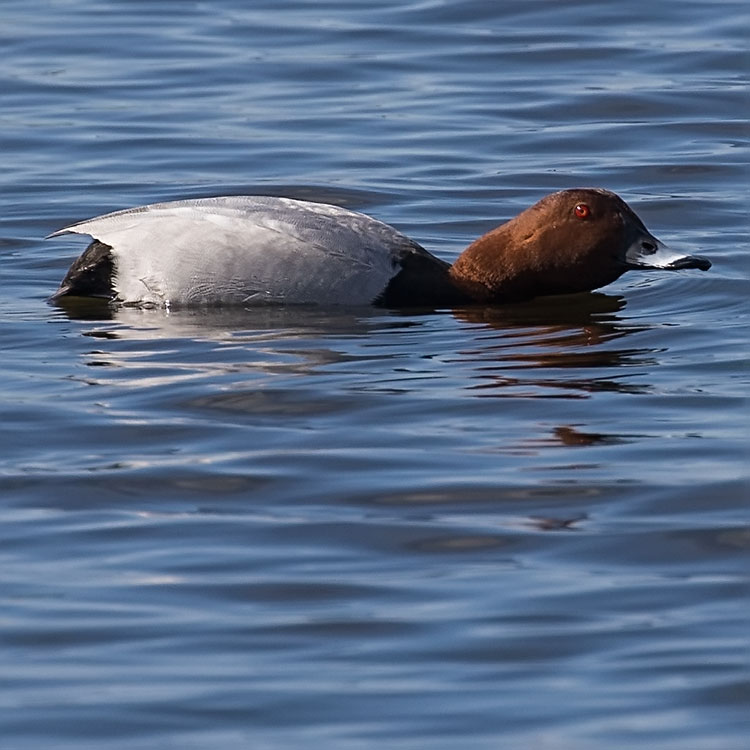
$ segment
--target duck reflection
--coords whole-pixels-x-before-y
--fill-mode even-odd
[[[454,313],[458,319],[496,333],[481,338],[482,346],[461,353],[478,365],[476,380],[472,387],[483,396],[586,398],[593,392],[608,391],[638,393],[648,390],[648,386],[624,382],[621,367],[652,366],[655,362],[651,349],[612,347],[612,342],[648,328],[627,322],[617,315],[625,306],[625,299],[621,296],[597,293],[543,298],[539,300],[505,307],[487,307],[465,308]]]
[[[78,297],[70,296],[55,302],[55,308],[63,313],[69,320],[76,321],[107,321],[114,320],[117,315],[118,309],[107,300],[93,297]]]
[[[101,301],[70,298],[71,302],[58,302],[56,310],[69,320],[82,324],[81,336],[97,341],[97,348],[85,352],[85,364],[89,367],[119,370],[118,382],[144,388],[178,383],[188,379],[260,375],[311,375],[353,359],[372,359],[372,355],[359,356],[357,341],[370,341],[374,330],[382,331],[393,326],[408,330],[419,323],[383,319],[382,311],[353,309],[296,306],[284,307],[163,309],[113,306]],[[105,382],[106,374],[98,373],[97,382]]]
[[[571,531],[576,530],[580,524],[588,519],[588,515],[584,513],[573,517],[529,516],[528,521],[529,525],[541,531]]]
[[[554,428],[553,435],[549,442],[558,444],[567,447],[581,447],[597,445],[612,445],[621,444],[627,442],[622,436],[583,431],[574,426],[568,425],[562,425]]]
[[[550,433],[542,436],[528,438],[516,446],[516,450],[525,454],[551,448],[578,448],[596,446],[621,445],[643,437],[643,435],[629,435],[613,434],[583,430],[578,425],[562,424],[552,428]]]
[[[603,391],[641,393],[650,386],[628,381],[634,367],[651,367],[656,360],[653,350],[622,346],[619,341],[649,326],[633,324],[620,314],[626,304],[622,296],[599,293],[585,293],[504,306],[474,306],[452,310],[448,319],[445,312],[432,310],[386,311],[370,308],[282,307],[166,310],[113,307],[98,300],[70,298],[60,301],[58,310],[74,321],[97,323],[82,334],[99,340],[126,340],[128,347],[92,352],[88,364],[122,366],[160,359],[167,339],[173,342],[169,348],[184,351],[183,340],[208,343],[199,363],[188,355],[187,369],[233,372],[254,370],[269,373],[314,374],[333,366],[351,363],[350,373],[359,377],[350,387],[369,391],[395,389],[399,392],[425,390],[447,379],[457,380],[462,391],[481,397],[582,399]],[[168,361],[175,368],[174,355]]]

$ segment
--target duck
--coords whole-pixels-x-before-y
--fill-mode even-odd
[[[71,233],[91,236],[92,242],[72,264],[51,300],[57,303],[68,297],[99,297],[113,304],[147,307],[300,304],[446,308],[519,302],[542,296],[581,293],[609,285],[628,270],[710,269],[710,260],[673,251],[651,234],[631,207],[616,194],[603,188],[571,188],[552,193],[472,242],[451,265],[393,227],[367,215],[334,205],[274,196],[225,196],[163,202],[120,210],[67,226],[50,234],[52,238]]]

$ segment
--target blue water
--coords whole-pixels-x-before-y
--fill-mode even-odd
[[[76,0],[4,0],[0,8],[0,306],[2,354],[0,390],[0,746],[5,750],[143,750],[157,748],[477,748],[745,750],[750,729],[748,458],[748,13],[745,2],[451,2]],[[600,185],[622,194],[661,240],[714,261],[710,272],[632,273],[600,292],[503,307],[423,313],[305,308],[207,311],[109,310],[98,304],[58,309],[45,301],[84,244],[80,238],[41,239],[60,226],[107,211],[158,200],[217,194],[266,193],[335,202],[386,220],[449,261],[477,236],[553,190],[578,185]]]

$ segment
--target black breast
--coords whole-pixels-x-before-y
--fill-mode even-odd
[[[410,252],[401,257],[401,268],[375,302],[376,306],[397,308],[420,307],[435,308],[461,306],[472,302],[472,298],[454,284],[449,274],[450,265],[420,248],[421,252]]]

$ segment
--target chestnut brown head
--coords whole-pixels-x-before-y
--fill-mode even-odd
[[[548,195],[510,221],[476,240],[460,257],[450,271],[454,281],[488,300],[523,299],[542,295],[571,293],[595,289],[609,284],[629,269],[656,268],[671,270],[682,268],[708,269],[711,263],[705,259],[672,252],[649,232],[634,211],[616,194],[599,188],[575,188]]]

